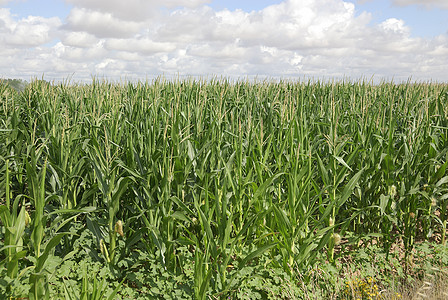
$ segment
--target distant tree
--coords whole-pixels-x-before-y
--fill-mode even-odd
[[[19,79],[0,79],[0,83],[1,85],[5,84],[19,92],[23,91],[28,83],[26,81]]]

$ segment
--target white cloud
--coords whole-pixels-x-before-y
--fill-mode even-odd
[[[143,79],[149,74],[214,75],[241,77],[249,75],[289,77],[306,75],[318,77],[349,76],[353,78],[375,75],[405,79],[409,77],[425,79],[448,80],[448,75],[444,70],[448,69],[448,37],[444,35],[430,39],[412,37],[410,29],[403,20],[391,18],[374,25],[368,12],[356,12],[355,4],[338,0],[288,0],[258,11],[247,12],[240,10],[215,10],[205,4],[206,0],[179,0],[161,1],[131,0],[127,1],[85,0],[69,0],[74,6],[65,21],[54,18],[32,17],[17,19],[6,9],[0,9],[0,43],[6,47],[0,48],[0,73],[10,77],[47,74],[61,79],[74,73],[74,78],[90,80],[91,75],[107,76],[112,79],[123,76]]]
[[[210,0],[125,0],[65,0],[78,8],[82,8],[93,11],[100,11],[104,13],[108,13],[119,19],[135,21],[143,21],[150,17],[151,17],[158,13],[158,9],[162,7],[172,8],[181,7],[193,8],[210,2]]]
[[[370,20],[370,15],[363,13],[355,18],[353,4],[335,0],[305,1],[290,0],[277,5],[270,6],[261,11],[256,11],[249,13],[240,10],[234,11],[225,10],[216,12],[207,6],[193,10],[178,10],[166,17],[164,23],[160,25],[156,34],[158,39],[171,42],[192,43],[203,43],[223,42],[232,43],[236,39],[240,39],[240,44],[245,47],[251,47],[260,45],[292,50],[328,47],[341,47],[354,42],[365,35],[364,30]]]
[[[416,5],[421,5],[430,8],[437,8],[448,9],[448,1],[444,0],[393,0],[393,4],[401,6]]]
[[[390,18],[381,23],[380,26],[385,32],[391,32],[395,34],[404,34],[408,35],[410,32],[409,28],[406,27],[404,22],[405,21],[394,18]]]
[[[445,36],[441,36],[437,37],[432,41],[433,45],[427,47],[430,54],[434,56],[435,57],[448,57],[448,37],[446,34]]]
[[[80,62],[93,61],[102,59],[110,53],[104,48],[104,41],[100,41],[91,47],[85,48],[81,48],[77,47],[67,46],[61,43],[57,43],[53,48],[53,50],[57,58],[73,62]]]
[[[74,7],[67,18],[67,23],[64,27],[68,30],[79,31],[84,31],[101,38],[106,37],[129,37],[139,32],[141,25],[137,22],[129,21],[125,21],[114,17],[112,13],[106,12],[95,11],[83,8],[78,8]]]
[[[32,47],[41,45],[50,42],[55,37],[57,28],[62,24],[59,18],[46,18],[35,16],[29,16],[18,21],[14,20],[10,13],[9,9],[4,9],[0,9],[0,24],[2,25],[0,28],[0,40],[3,45],[7,45],[19,47]]]
[[[403,20],[391,18],[384,21],[377,26],[376,31],[374,31],[369,41],[365,41],[367,46],[372,50],[374,50],[377,56],[384,55],[391,55],[399,53],[407,54],[413,51],[418,52],[424,49],[418,49],[422,46],[420,38],[410,38],[410,29],[405,24]]]
[[[64,45],[75,47],[84,48],[90,47],[96,44],[99,40],[98,38],[97,38],[93,35],[86,32],[69,32],[64,36],[62,37],[62,41]]]
[[[233,43],[223,43],[219,46],[215,43],[200,43],[194,46],[190,46],[186,52],[186,54],[196,57],[201,58],[208,58],[215,59],[223,61],[231,61],[242,62],[246,60],[249,49],[248,48],[239,46],[237,42]]]
[[[148,55],[160,52],[168,52],[172,51],[176,49],[176,45],[174,43],[156,42],[150,39],[146,38],[134,38],[130,39],[109,39],[106,43],[106,48],[111,50],[115,50],[131,52],[136,52]]]

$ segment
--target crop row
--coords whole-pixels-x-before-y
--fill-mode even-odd
[[[444,244],[446,240],[448,193],[448,87],[442,84],[416,83],[371,85],[365,82],[231,82],[227,80],[199,80],[167,81],[159,79],[149,83],[111,83],[94,80],[90,85],[52,84],[41,81],[32,82],[21,94],[0,85],[0,173],[1,259],[10,280],[29,275],[29,298],[40,299],[50,293],[48,279],[55,257],[65,260],[74,255],[73,246],[83,230],[91,231],[96,258],[109,266],[111,271],[123,274],[133,269],[119,264],[136,250],[156,254],[163,268],[172,274],[194,274],[191,289],[197,299],[205,299],[206,295],[224,296],[238,285],[238,272],[263,256],[270,257],[270,263],[290,274],[295,270],[306,270],[315,264],[318,256],[324,254],[330,262],[334,261],[341,245],[359,245],[361,240],[376,238],[387,254],[395,243],[401,241],[405,255],[410,253],[416,241],[430,239]]]

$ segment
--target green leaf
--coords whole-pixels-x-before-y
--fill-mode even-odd
[[[115,203],[119,202],[120,199],[123,194],[127,189],[128,184],[131,182],[131,178],[129,177],[120,177],[116,184],[114,189],[112,193],[112,201]]]
[[[318,162],[319,169],[321,174],[324,185],[326,186],[330,185],[330,182],[328,173],[327,169],[324,165],[319,155],[319,154],[316,153],[317,158]]]
[[[9,208],[4,205],[0,205],[0,219],[5,227],[7,227],[11,226],[11,216],[9,210]]]
[[[118,292],[121,288],[126,278],[126,276],[117,286],[109,296],[107,299],[110,300],[116,299],[115,298]]]
[[[240,262],[239,267],[240,269],[246,265],[250,260],[257,257],[261,255],[265,252],[274,247],[278,244],[276,243],[270,243],[259,248],[249,254]]]
[[[99,246],[100,240],[105,239],[106,233],[104,232],[102,228],[96,221],[92,221],[89,216],[86,219],[87,227],[94,235],[97,239],[97,242]]]
[[[440,187],[442,185],[447,183],[448,181],[448,176],[444,176],[446,177],[442,177],[436,184],[436,187]]]
[[[179,220],[187,222],[191,222],[191,220],[186,217],[184,213],[179,211],[176,211],[172,213],[171,216],[172,217]]]
[[[202,210],[203,209],[198,208],[199,213],[202,225],[203,225],[207,238],[208,236],[209,247],[213,256],[216,257],[217,257],[217,251],[216,247],[215,238],[212,232],[209,221],[208,220]]]
[[[286,173],[280,172],[282,173],[278,173],[270,177],[259,186],[256,190],[253,197],[254,199],[254,200],[259,198],[263,195],[264,195],[268,187],[271,186],[272,182],[279,177],[285,174]]]
[[[277,205],[275,204],[274,203],[273,208],[274,212],[277,223],[275,224],[280,227],[281,232],[284,237],[288,237],[291,234],[293,234],[293,230],[290,222],[284,210],[279,209]]]
[[[338,203],[339,207],[343,205],[345,203],[352,193],[356,185],[361,177],[362,173],[363,173],[364,169],[362,169],[356,173],[350,180],[344,188],[340,199]]]
[[[343,158],[339,156],[335,156],[333,155],[334,158],[341,164],[347,168],[351,171],[353,171],[344,160]]]
[[[36,264],[34,272],[37,273],[41,272],[49,255],[54,248],[59,244],[63,236],[68,235],[71,233],[63,232],[65,233],[58,233],[53,237],[50,240],[45,247],[45,249],[43,253],[39,258],[38,256],[37,264]]]

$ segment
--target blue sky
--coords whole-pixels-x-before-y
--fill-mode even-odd
[[[448,10],[441,10],[436,7],[428,8],[421,5],[417,5],[401,6],[393,5],[390,0],[382,0],[368,1],[364,3],[353,0],[348,2],[355,3],[358,11],[367,11],[371,13],[373,18],[372,22],[381,22],[389,18],[403,19],[411,29],[411,35],[415,37],[431,37],[448,33]]]
[[[4,46],[0,53],[5,58],[0,64],[0,77],[14,77],[27,78],[44,74],[56,79],[68,76],[82,80],[98,74],[113,79],[123,75],[129,78],[139,78],[163,74],[205,75],[287,77],[369,77],[373,75],[377,77],[447,81],[448,53],[448,1],[434,0],[259,0],[238,1],[176,0],[130,0],[126,1],[110,0],[0,0],[0,41]]]
[[[61,18],[65,18],[69,13],[72,6],[64,1],[58,0],[23,0],[19,1],[11,1],[4,6],[9,8],[13,14],[15,14],[20,18],[25,18],[30,15],[36,15],[46,17],[52,17],[56,16]]]

